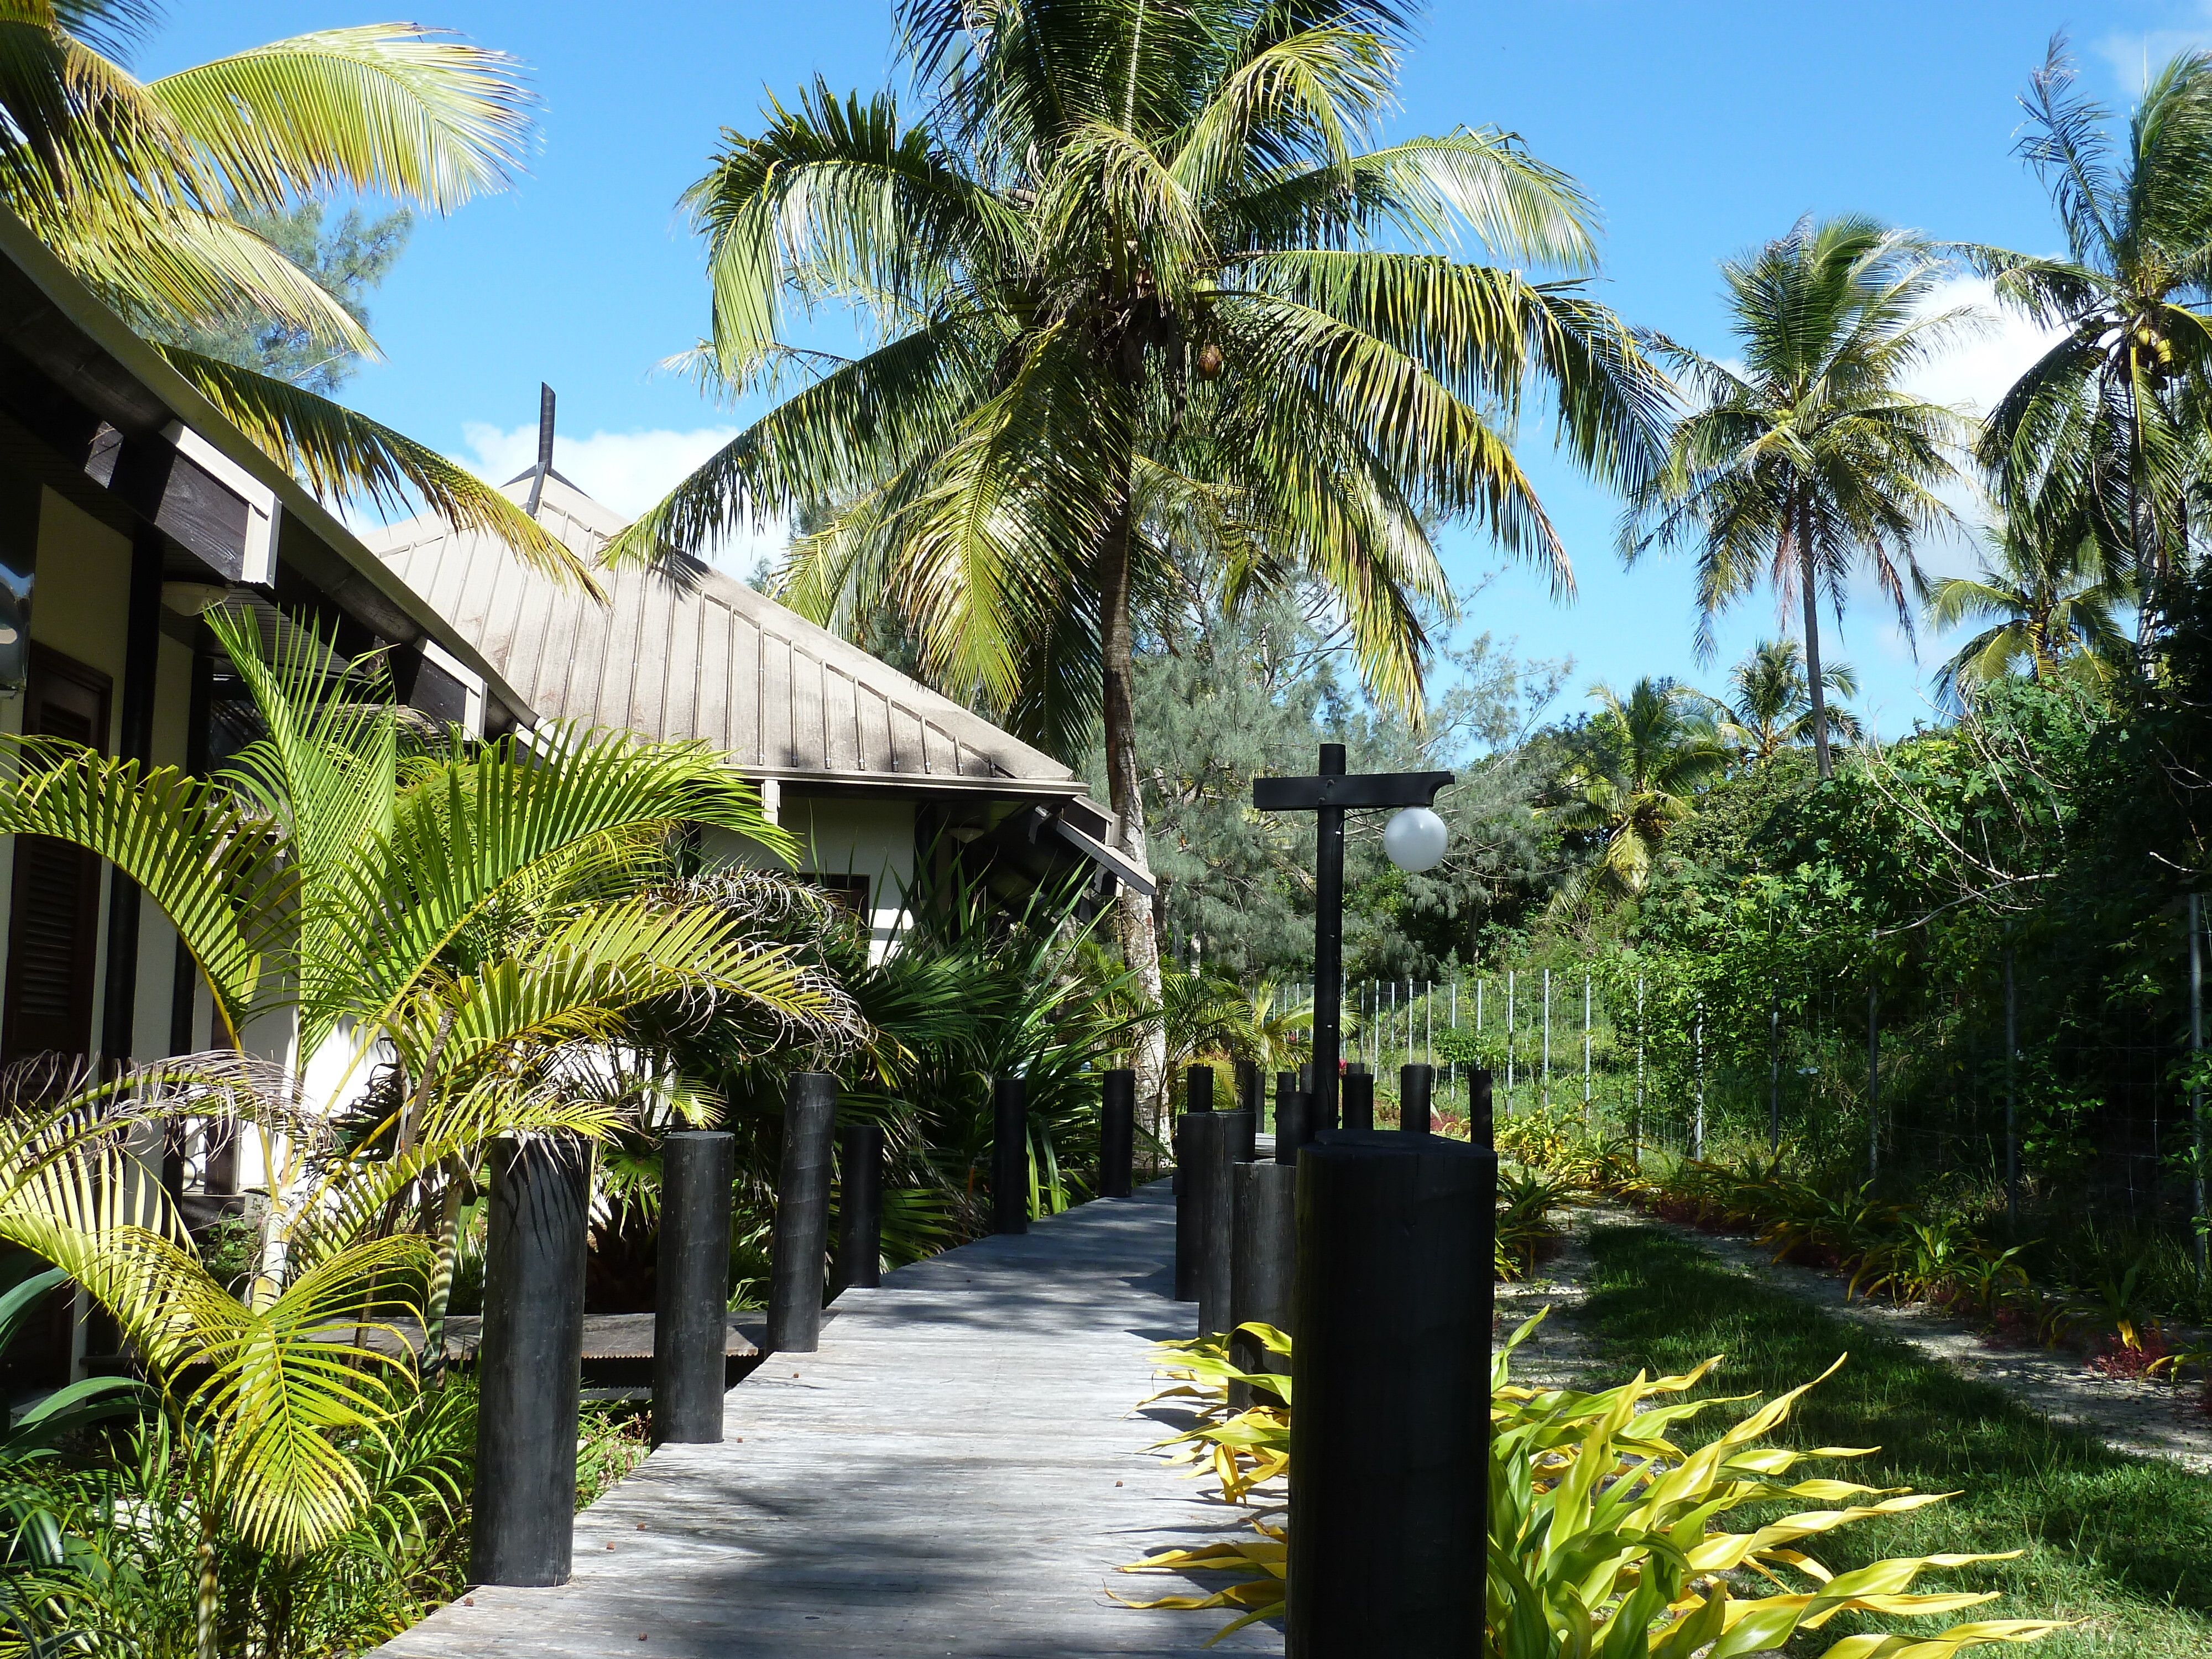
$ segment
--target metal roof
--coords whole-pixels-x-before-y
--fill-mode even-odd
[[[426,516],[368,533],[363,539],[417,593],[463,634],[517,690],[539,720],[634,731],[653,739],[700,739],[726,753],[745,775],[804,784],[1073,799],[1085,787],[1058,761],[755,590],[696,560],[678,557],[662,568],[601,574],[611,603],[564,591],[526,568],[500,540]],[[554,473],[543,487],[538,521],[580,556],[590,561],[626,521]]]

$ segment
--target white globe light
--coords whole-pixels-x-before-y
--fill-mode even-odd
[[[1444,857],[1448,842],[1448,829],[1443,820],[1429,807],[1408,807],[1394,815],[1386,825],[1383,837],[1384,851],[1393,864],[1412,873],[1432,869]]]

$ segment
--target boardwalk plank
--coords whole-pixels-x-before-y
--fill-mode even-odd
[[[886,1275],[882,1288],[845,1292],[816,1355],[774,1355],[727,1396],[722,1445],[663,1447],[577,1521],[575,1577],[554,1589],[479,1589],[380,1650],[386,1659],[601,1659],[614,1653],[704,1659],[887,1659],[941,1655],[963,1659],[1191,1659],[1225,1614],[1136,1612],[1114,1603],[1107,1588],[1146,1597],[1188,1591],[1188,1580],[1118,1576],[1113,1569],[1156,1549],[1248,1534],[1246,1515],[1209,1502],[1145,1448],[1182,1425],[1172,1411],[1133,1409],[1151,1387],[1153,1341],[1192,1334],[1195,1309],[1170,1300],[1173,1204],[1164,1182],[1129,1200],[1090,1203],[1016,1237],[988,1239]],[[1237,1633],[1211,1653],[1281,1652],[1280,1633],[1263,1626]]]

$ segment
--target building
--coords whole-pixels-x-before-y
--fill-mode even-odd
[[[808,849],[806,869],[870,917],[886,942],[920,852],[963,860],[1007,888],[1070,867],[1091,871],[1103,893],[1118,878],[1150,884],[1110,851],[1111,823],[1066,768],[719,573],[690,562],[617,577],[607,607],[532,577],[498,544],[417,520],[363,542],[254,446],[50,255],[21,222],[0,210],[0,732],[63,737],[109,753],[203,773],[244,735],[243,693],[203,617],[216,604],[253,606],[274,626],[308,623],[347,658],[384,647],[403,701],[477,738],[568,721],[705,741],[726,750]],[[0,1062],[142,1060],[210,1047],[211,1006],[172,927],[102,860],[46,838],[0,836]],[[88,1320],[66,1295],[52,1304],[45,1331],[0,1359],[0,1400],[66,1381],[87,1364]],[[229,1147],[192,1141],[142,1150],[168,1186],[204,1211],[255,1178]],[[592,554],[621,523],[545,467],[528,477],[538,513],[580,552]],[[245,1033],[247,1047],[291,1060],[289,1019],[272,1015]]]
[[[769,812],[801,842],[802,870],[867,915],[879,951],[896,932],[918,857],[957,858],[1014,894],[1051,872],[1088,862],[1102,894],[1123,881],[1151,893],[1152,878],[1114,850],[1114,821],[1065,765],[726,574],[688,557],[605,574],[609,603],[562,589],[527,568],[497,539],[424,516],[363,538],[396,574],[467,641],[538,720],[708,744],[760,787]],[[627,522],[551,469],[552,398],[542,398],[539,463],[504,486],[555,537],[589,563]],[[744,848],[714,845],[708,852],[742,860]]]
[[[348,654],[388,645],[401,695],[425,713],[480,733],[514,727],[527,708],[466,640],[69,274],[19,221],[0,210],[0,732],[60,736],[148,763],[204,769],[236,728],[225,716],[238,692],[202,616],[226,599],[313,623]],[[143,1060],[206,1047],[210,1012],[167,921],[100,859],[43,838],[0,838],[0,1061],[46,1054]],[[0,1390],[60,1380],[82,1355],[84,1327],[60,1307],[46,1347],[9,1358]],[[219,1163],[192,1176],[222,1191],[232,1182]],[[256,1033],[281,1054],[286,1032]]]

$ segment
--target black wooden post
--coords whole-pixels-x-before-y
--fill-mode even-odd
[[[1198,1222],[1190,1172],[1192,1155],[1185,1146],[1182,1131],[1192,1115],[1212,1114],[1213,1072],[1208,1067],[1194,1066],[1186,1072],[1186,1115],[1176,1122],[1175,1132],[1176,1163],[1174,1192],[1176,1213],[1176,1244],[1175,1267],[1175,1300],[1198,1301],[1197,1262],[1199,1259]]]
[[[1295,1086],[1298,1080],[1297,1074],[1285,1072],[1278,1075],[1277,1086],[1274,1158],[1279,1164],[1295,1164],[1299,1149],[1311,1139],[1310,1120],[1312,1095]]]
[[[1436,1067],[1422,1063],[1401,1066],[1400,1073],[1401,1096],[1400,1127],[1402,1132],[1430,1133],[1432,1127],[1432,1101]]]
[[[1199,1330],[1202,1334],[1226,1331],[1230,1322],[1233,1248],[1233,1182],[1238,1165],[1235,1160],[1236,1114],[1208,1113],[1188,1116],[1182,1124],[1185,1188],[1191,1194],[1193,1297],[1199,1305]]]
[[[488,1152],[491,1170],[483,1335],[478,1360],[479,1393],[470,1582],[488,1585],[549,1586],[566,1583],[571,1573],[588,1204],[588,1149],[573,1140],[535,1136],[494,1139]]]
[[[823,1303],[836,1091],[834,1076],[823,1073],[800,1073],[791,1077],[787,1090],[779,1183],[772,1240],[771,1282],[765,1347],[772,1352],[812,1352],[818,1347]]]
[[[1296,1168],[1285,1163],[1255,1163],[1238,1166],[1234,1172],[1233,1231],[1230,1320],[1231,1330],[1256,1321],[1290,1332],[1296,1250]],[[1231,1358],[1239,1369],[1249,1372],[1287,1370],[1289,1360],[1268,1352],[1255,1338],[1231,1334]],[[1240,1411],[1253,1402],[1254,1392],[1249,1384],[1231,1383],[1231,1405]]]
[[[1494,1149],[1494,1126],[1492,1073],[1486,1068],[1478,1066],[1471,1073],[1469,1095],[1471,1144],[1480,1148]]]
[[[1374,1078],[1362,1068],[1348,1073],[1342,1079],[1341,1095],[1343,1115],[1342,1128],[1347,1132],[1367,1132],[1374,1128]]]
[[[1255,1113],[1240,1105],[1237,1109],[1216,1114],[1229,1124],[1229,1157],[1233,1163],[1249,1163],[1256,1155],[1256,1127]]]
[[[992,1231],[998,1235],[1024,1235],[1029,1229],[1030,1166],[1025,1080],[1016,1076],[994,1079],[994,1139],[992,1159]]]
[[[727,1132],[679,1131],[666,1134],[662,1144],[662,1201],[656,1261],[657,1298],[652,1388],[653,1437],[655,1443],[715,1443],[723,1439],[723,1407],[726,1382],[726,1330],[735,1137]]]
[[[1235,1064],[1238,1109],[1252,1114],[1255,1134],[1265,1129],[1264,1078],[1258,1063],[1250,1060],[1238,1060]]]
[[[883,1137],[880,1125],[872,1122],[849,1122],[839,1133],[839,1228],[833,1284],[836,1293],[851,1287],[872,1288],[880,1284],[883,1207]]]
[[[1105,1073],[1102,1083],[1101,1109],[1101,1195],[1110,1198],[1130,1197],[1133,1182],[1134,1104],[1135,1072],[1130,1068],[1115,1068]]]
[[[1482,1649],[1485,1608],[1466,1575],[1486,1553],[1487,1424],[1468,1403],[1486,1398],[1492,1298],[1491,1272],[1496,1157],[1449,1139],[1345,1131],[1306,1149],[1298,1167],[1292,1434],[1286,1627],[1288,1659],[1346,1659],[1387,1653],[1395,1659],[1473,1659]]]

